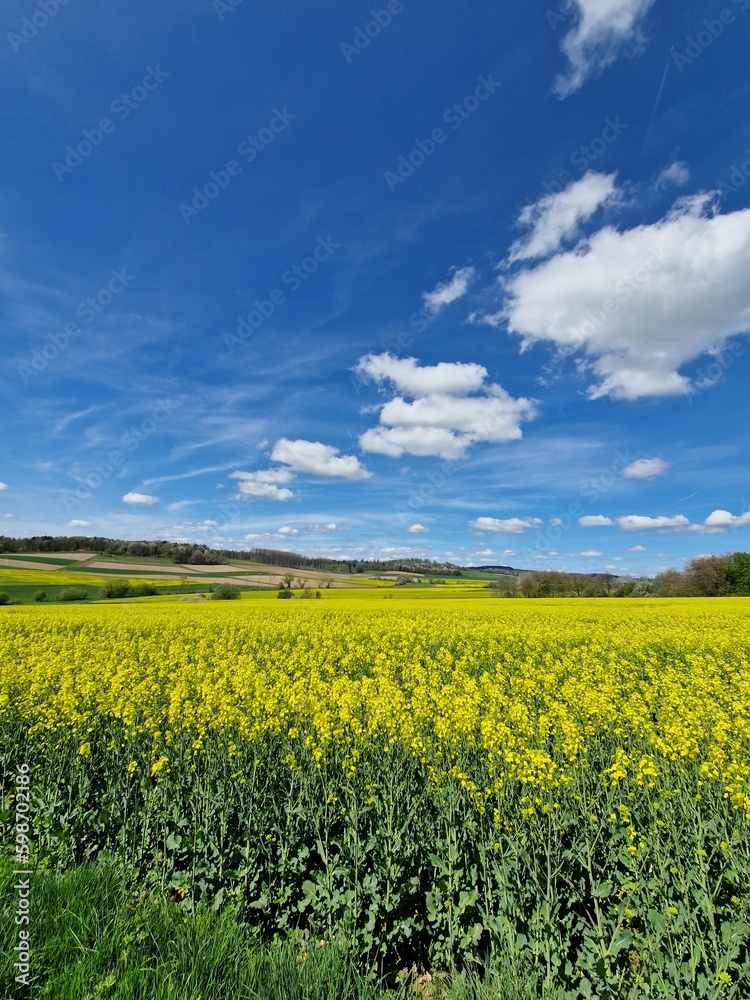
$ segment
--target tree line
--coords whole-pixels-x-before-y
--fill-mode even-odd
[[[669,569],[652,579],[644,577],[638,579],[618,577],[612,574],[582,574],[557,571],[537,571],[522,573],[518,576],[502,575],[488,585],[493,596],[537,598],[552,597],[695,597],[750,596],[750,553],[734,552],[720,556],[714,555],[699,557],[688,562],[684,570]]]
[[[179,543],[167,541],[127,541],[94,536],[55,536],[44,535],[25,538],[0,537],[0,554],[48,553],[63,552],[87,552],[104,556],[167,559],[178,565],[217,565],[232,559],[292,569],[308,569],[327,572],[350,573],[386,572],[437,573],[446,576],[461,576],[461,568],[452,564],[413,558],[386,560],[329,559],[324,557],[306,557],[293,552],[262,548],[245,550],[213,549],[201,543]]]

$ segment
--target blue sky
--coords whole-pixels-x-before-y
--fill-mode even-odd
[[[662,0],[568,0],[514,5],[392,2],[264,5],[247,0],[115,4],[109,0],[6,0],[2,15],[0,195],[0,375],[3,391],[0,532],[198,540],[219,547],[283,547],[310,554],[383,558],[409,554],[469,564],[495,563],[651,574],[700,554],[750,547],[747,444],[750,307],[750,86],[746,73],[750,0],[669,4]]]

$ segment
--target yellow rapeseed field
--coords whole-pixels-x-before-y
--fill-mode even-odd
[[[6,609],[0,624],[0,716],[14,715],[40,743],[74,737],[85,757],[98,720],[119,720],[127,733],[152,738],[154,772],[170,766],[170,747],[178,734],[190,733],[197,754],[209,734],[221,737],[231,755],[240,743],[277,733],[289,739],[288,766],[294,768],[301,753],[322,760],[334,746],[352,769],[369,745],[400,744],[425,764],[436,779],[448,769],[479,797],[498,793],[508,781],[548,790],[572,783],[579,769],[594,769],[603,782],[658,788],[681,766],[695,774],[697,795],[703,783],[719,783],[734,807],[750,814],[750,600],[424,601],[357,600],[337,597],[317,602],[105,606]],[[459,764],[468,750],[481,765],[472,777],[461,773]]]

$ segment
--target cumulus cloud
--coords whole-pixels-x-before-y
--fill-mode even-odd
[[[621,530],[628,532],[635,532],[655,529],[678,528],[684,529],[690,526],[690,520],[683,515],[665,516],[654,517],[637,515],[628,515],[616,519]]]
[[[603,553],[598,551],[593,550],[589,550],[580,553],[580,556],[586,558],[598,558],[603,557]]]
[[[515,517],[506,519],[498,519],[490,517],[479,517],[469,522],[469,528],[480,533],[513,534],[519,535],[532,528],[538,527],[543,523],[541,519],[528,517],[522,518]]]
[[[426,527],[419,523],[416,523],[408,527],[407,532],[415,534],[428,533],[430,529]]]
[[[296,495],[287,487],[299,472],[329,478],[343,478],[349,480],[360,480],[369,478],[372,474],[363,467],[355,456],[340,456],[339,449],[317,442],[281,438],[275,444],[271,456],[272,460],[282,463],[277,467],[249,472],[237,471],[229,476],[238,481],[238,498],[265,499],[281,502],[292,500]],[[313,530],[336,530],[328,526],[314,526]]]
[[[0,482],[0,492],[7,490],[8,487],[6,483],[2,482]]]
[[[671,464],[659,458],[649,459],[644,458],[635,461],[623,469],[622,476],[628,478],[646,480],[656,478],[664,473],[667,469],[671,467]]]
[[[67,526],[72,527],[89,527],[91,524],[91,522],[84,520],[74,519],[67,522]]]
[[[609,526],[613,524],[613,522],[610,518],[603,515],[587,515],[579,518],[578,522],[581,527],[585,528],[605,526]]]
[[[308,526],[308,530],[319,532],[325,532],[329,533],[337,531],[338,527],[336,523],[332,522],[325,524],[313,524]]]
[[[561,41],[561,49],[569,63],[567,71],[557,77],[554,86],[555,93],[562,99],[576,92],[590,76],[600,73],[615,61],[625,46],[637,44],[642,40],[641,32],[642,22],[655,0],[576,0],[576,24]]]
[[[706,526],[725,529],[726,528],[735,528],[750,525],[750,512],[735,516],[728,511],[719,509],[714,511],[708,516],[704,522]]]
[[[531,230],[528,234],[512,244],[507,263],[545,257],[554,252],[566,241],[578,235],[580,224],[589,220],[601,206],[619,202],[621,196],[615,184],[616,173],[605,175],[589,170],[582,178],[560,192],[544,195],[535,203],[525,207],[518,217],[517,226]]]
[[[539,342],[551,342],[562,352],[583,351],[582,370],[595,376],[587,394],[593,399],[607,396],[627,400],[685,394],[691,390],[690,380],[678,371],[683,365],[722,344],[728,337],[750,331],[750,208],[719,215],[713,195],[705,192],[679,199],[662,221],[622,231],[607,226],[577,246],[501,281],[506,296],[504,309],[484,321],[498,326],[505,321],[510,332],[521,336],[523,349]]]
[[[155,496],[133,492],[129,492],[122,497],[122,501],[127,504],[131,505],[148,506],[152,506],[159,503],[159,499]]]
[[[638,545],[628,549],[628,552],[633,553],[644,553],[648,551],[644,546]]]
[[[462,396],[481,390],[488,375],[486,368],[478,364],[441,362],[433,366],[421,366],[416,358],[398,358],[388,353],[378,355],[368,354],[359,359],[354,370],[364,379],[369,379],[379,384],[386,382],[392,383],[397,391],[414,398],[427,397],[433,395],[449,395]]]
[[[364,432],[360,438],[360,446],[366,451],[398,458],[405,454],[440,457],[449,460],[461,458],[472,445],[482,442],[503,443],[522,438],[521,423],[534,417],[537,411],[534,401],[522,398],[514,399],[499,385],[486,382],[488,371],[481,365],[443,362],[433,366],[420,366],[415,358],[400,359],[388,354],[362,356],[354,369],[358,374],[377,383],[389,382],[398,394],[380,407],[379,425]],[[413,397],[410,402],[404,396]]]
[[[266,499],[284,502],[291,500],[294,496],[293,492],[284,485],[293,480],[294,476],[288,468],[279,468],[247,472],[237,471],[231,474],[230,478],[238,480],[238,496],[253,499]]]
[[[293,441],[282,437],[275,443],[271,456],[272,460],[288,465],[295,473],[304,473],[327,478],[341,478],[349,480],[363,480],[371,477],[372,473],[362,466],[356,456],[341,456],[337,448],[321,443],[299,439]]]
[[[295,536],[299,534],[299,530],[293,527],[285,525],[279,528],[276,535],[285,536]]]
[[[676,161],[661,171],[656,182],[656,188],[665,188],[671,185],[679,187],[683,187],[688,183],[690,176],[689,170],[684,162]]]
[[[476,276],[476,270],[472,265],[455,270],[449,281],[439,284],[430,292],[423,293],[422,298],[424,304],[431,313],[436,314],[448,305],[464,296],[467,292],[470,285]]]

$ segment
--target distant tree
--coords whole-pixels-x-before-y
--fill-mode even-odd
[[[279,589],[277,596],[278,599],[290,599],[294,596],[291,590],[283,587]]]
[[[517,596],[517,578],[513,576],[501,575],[497,579],[492,581],[489,585],[490,592],[493,597],[511,598]]]
[[[220,584],[214,587],[212,595],[212,600],[235,600],[240,599],[241,591],[239,587],[229,584]]]
[[[731,554],[729,572],[728,574],[731,593],[738,596],[750,596],[750,553],[740,552],[735,552]]]
[[[721,556],[711,555],[694,559],[686,564],[683,583],[686,593],[691,596],[724,596],[732,592],[731,580],[732,560],[731,556]]]
[[[67,602],[85,600],[89,597],[87,591],[79,587],[70,587],[62,589],[58,596],[58,600]]]
[[[654,578],[652,586],[652,592],[654,596],[663,597],[688,596],[686,583],[684,575],[675,569],[669,569],[663,573],[659,574]]]
[[[34,595],[34,602],[46,602],[48,598],[45,591],[37,591]]]
[[[4,592],[0,594],[0,606],[8,606],[11,602],[9,594]]]
[[[579,597],[585,596],[587,587],[589,583],[589,578],[584,574],[574,573],[569,575],[569,584],[571,592],[576,596]]]
[[[523,597],[530,598],[540,597],[540,591],[539,584],[536,573],[523,573],[518,582],[518,590]]]

